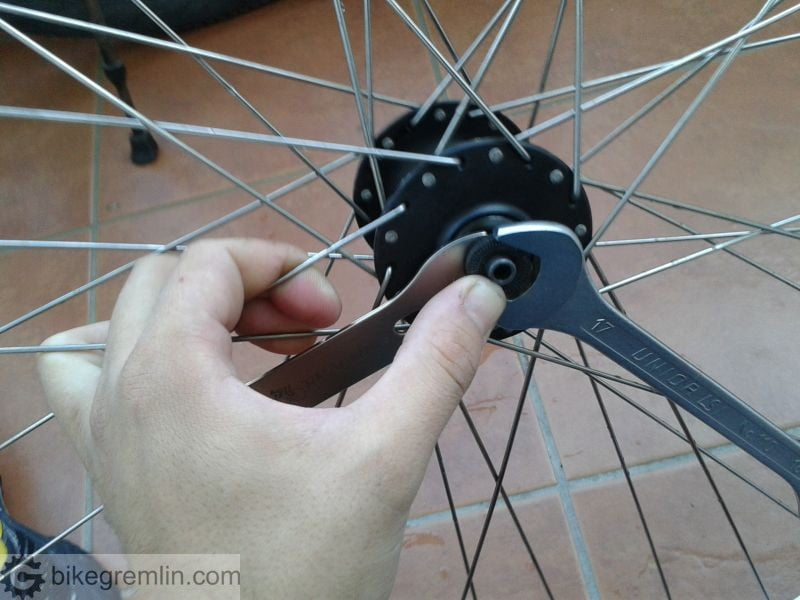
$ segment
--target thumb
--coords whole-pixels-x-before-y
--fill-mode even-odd
[[[413,433],[413,438],[422,441],[420,437],[433,444],[438,437],[472,380],[479,365],[482,350],[488,336],[505,308],[506,298],[501,288],[483,277],[469,276],[456,281],[433,297],[419,313],[408,331],[392,365],[378,382],[359,403],[366,400],[378,431],[393,431],[401,434]]]

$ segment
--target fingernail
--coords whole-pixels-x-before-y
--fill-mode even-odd
[[[462,301],[467,314],[479,328],[487,336],[495,326],[506,305],[506,296],[499,286],[483,277],[473,275],[471,286],[466,291]]]

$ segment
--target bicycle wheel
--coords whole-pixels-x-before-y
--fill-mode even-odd
[[[623,6],[610,0],[589,3],[496,1],[479,3],[371,2],[368,20],[362,4],[286,1],[185,37],[190,49],[147,37],[121,48],[142,113],[160,122],[215,165],[210,167],[163,137],[158,163],[138,169],[127,163],[124,123],[106,119],[122,114],[109,97],[99,102],[86,87],[9,37],[2,41],[0,101],[6,134],[3,141],[4,238],[37,241],[41,249],[9,243],[0,260],[4,285],[1,306],[3,404],[0,464],[10,509],[23,521],[55,535],[100,504],[87,489],[82,470],[47,414],[31,365],[38,341],[59,330],[109,316],[124,267],[136,255],[213,223],[204,234],[269,236],[293,242],[313,252],[354,229],[351,204],[358,157],[313,144],[301,151],[327,181],[265,134],[346,143],[365,153],[373,134],[416,109],[449,72],[400,18],[399,6],[452,66],[494,21],[464,71],[481,100],[515,124],[523,137],[561,158],[574,173],[576,149],[593,221],[590,271],[607,298],[794,436],[800,432],[800,408],[794,371],[800,351],[800,266],[796,161],[800,116],[795,101],[800,83],[793,69],[800,6],[776,2],[689,3],[667,0]],[[781,479],[693,417],[678,410],[604,357],[561,333],[529,331],[488,345],[478,376],[444,434],[411,514],[394,595],[398,598],[508,598],[793,597],[800,592],[797,498]],[[368,311],[378,290],[366,241],[344,248],[356,260],[331,259],[330,276],[344,297],[343,324]],[[97,71],[90,45],[78,40],[45,40],[41,43],[94,80]],[[72,536],[94,551],[115,549],[113,537],[98,515]],[[277,360],[246,344],[236,345],[243,378],[258,375]],[[234,97],[194,59],[204,58],[251,106]],[[359,116],[348,61],[351,57],[365,94]],[[263,195],[300,221],[293,224],[253,195]],[[174,123],[217,127],[210,138]],[[461,100],[465,92],[452,81],[442,99]],[[572,118],[576,80],[581,82],[579,119]],[[379,138],[376,150],[385,165],[392,146]],[[355,399],[369,378],[346,395]],[[87,242],[82,250],[61,242]]]

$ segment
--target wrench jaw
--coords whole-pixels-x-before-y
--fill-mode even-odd
[[[533,284],[527,291],[517,298],[509,301],[506,309],[498,322],[501,327],[512,330],[523,330],[535,327],[546,327],[551,318],[556,315],[572,295],[580,278],[584,276],[582,247],[579,240],[570,229],[558,223],[550,222],[533,221],[499,227],[495,233],[496,239],[503,244],[537,257],[539,261],[539,271]]]

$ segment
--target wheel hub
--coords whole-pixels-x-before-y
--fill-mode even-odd
[[[501,225],[530,220],[554,221],[572,229],[584,245],[591,239],[592,224],[589,204],[584,189],[577,198],[572,195],[573,172],[563,161],[542,148],[523,142],[531,158],[526,162],[483,116],[470,117],[469,110],[442,155],[459,158],[458,167],[385,160],[377,160],[386,198],[384,210],[380,208],[369,161],[362,160],[355,181],[354,199],[370,218],[358,218],[361,226],[403,203],[405,212],[380,228],[367,239],[374,251],[376,272],[382,281],[391,266],[391,274],[386,290],[387,299],[393,297],[408,284],[426,260],[440,248],[456,238],[479,230],[490,231]],[[509,298],[514,298],[529,288],[539,267],[534,260],[487,240],[472,249],[467,258],[467,272],[483,274],[501,285]],[[411,126],[412,112],[398,119],[376,137],[376,146],[432,154],[455,109],[456,102],[436,104],[416,126]],[[504,114],[497,115],[513,134],[520,130]],[[513,332],[497,331],[492,337],[504,337]]]

